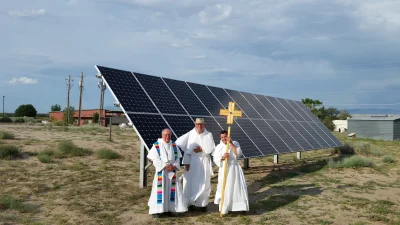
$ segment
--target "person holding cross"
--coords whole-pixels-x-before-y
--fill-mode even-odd
[[[224,130],[220,132],[220,143],[216,146],[215,150],[212,155],[214,163],[219,167],[217,188],[214,203],[220,205],[222,197],[222,190],[224,174],[224,169],[225,159],[227,159],[227,166],[226,181],[224,202],[221,210],[221,204],[220,207],[220,211],[222,214],[226,214],[230,211],[249,211],[248,193],[244,175],[240,165],[239,166],[238,160],[242,153],[240,145],[237,141],[232,141],[228,135],[227,131]],[[226,146],[229,142],[230,146],[229,147],[228,153],[226,153]]]
[[[185,169],[183,177],[183,191],[189,206],[201,207],[206,212],[209,200],[209,196],[211,192],[211,176],[213,175],[212,164],[210,154],[215,150],[215,143],[212,135],[205,127],[205,123],[203,118],[196,118],[195,123],[195,128],[180,137],[176,140],[176,144],[184,151],[183,164],[185,165]]]
[[[180,159],[182,156],[177,146],[171,139],[171,130],[166,128],[162,132],[161,137],[153,145],[148,154],[147,157],[151,161],[155,168],[155,174],[153,182],[151,195],[148,202],[149,210],[149,214],[151,214],[155,217],[159,217],[164,213],[178,213],[187,211],[186,200],[183,193],[183,190],[177,177],[177,173],[176,171],[180,169]]]

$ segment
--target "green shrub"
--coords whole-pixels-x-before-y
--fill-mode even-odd
[[[9,159],[17,157],[21,155],[21,151],[20,150],[17,146],[11,145],[0,145],[0,159]]]
[[[348,168],[368,167],[373,167],[374,165],[373,161],[370,159],[355,155],[348,158],[345,158],[343,161],[343,167]]]
[[[37,113],[37,112],[34,106],[30,104],[24,104],[22,105],[21,105],[16,109],[15,114],[16,117],[25,117],[23,116],[32,117],[36,117]]]
[[[53,162],[52,157],[48,155],[44,154],[39,154],[37,157],[40,162],[45,163],[49,163]]]
[[[25,119],[20,117],[16,118],[15,118],[14,122],[17,123],[25,123]]]
[[[343,161],[336,161],[332,159],[329,159],[327,163],[327,166],[330,168],[339,168],[343,167],[342,162]]]
[[[52,122],[54,126],[64,126],[67,124],[63,121],[54,121]]]
[[[351,155],[355,153],[354,148],[349,144],[347,143],[342,146],[338,147],[335,148],[332,153],[336,154],[347,155]]]
[[[7,123],[11,123],[12,121],[13,120],[9,117],[2,117],[1,119],[0,117],[0,122]]]
[[[55,152],[54,150],[47,148],[45,149],[40,152],[39,151],[39,155],[43,155],[54,156]]]
[[[100,159],[116,159],[120,158],[120,155],[117,153],[109,149],[101,148],[103,149],[98,150],[97,153],[97,157]]]
[[[15,137],[13,133],[5,131],[0,131],[0,139],[15,139]]]
[[[89,155],[93,152],[91,150],[83,148],[81,148],[77,146],[70,140],[63,140],[59,142],[58,147],[58,148],[62,154],[69,156],[82,156]]]
[[[389,155],[385,155],[384,157],[383,155],[382,161],[385,163],[394,163],[397,161],[392,157],[394,156]]]
[[[11,209],[9,210],[16,210],[22,213],[32,212],[34,210],[33,206],[25,204],[20,200],[12,196],[6,195],[2,195],[4,196],[0,196],[0,211]]]

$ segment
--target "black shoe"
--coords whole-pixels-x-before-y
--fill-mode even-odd
[[[155,214],[152,214],[152,217],[155,218],[160,218],[161,216],[161,214],[159,213]]]
[[[188,211],[194,211],[195,209],[194,205],[190,205],[189,207],[188,205]]]
[[[207,212],[207,206],[205,207],[199,207],[199,210],[203,212]]]

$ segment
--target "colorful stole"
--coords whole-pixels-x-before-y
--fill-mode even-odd
[[[157,187],[157,204],[162,204],[163,192],[163,176],[162,171],[161,171],[157,173],[158,178]],[[175,201],[176,187],[176,172],[174,169],[173,173],[174,172],[173,178],[171,180],[171,186],[170,201]],[[172,145],[174,152],[174,157],[176,161],[178,157],[177,147],[176,144],[172,141]],[[160,150],[159,143],[155,141],[154,145],[160,157]]]

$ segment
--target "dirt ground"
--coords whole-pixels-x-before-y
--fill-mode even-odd
[[[139,189],[139,141],[133,130],[121,130],[117,127],[113,128],[112,141],[108,140],[108,129],[97,127],[65,128],[61,127],[24,125],[8,125],[0,124],[0,131],[12,132],[16,137],[12,140],[0,140],[0,145],[10,144],[19,146],[23,153],[21,157],[14,159],[0,159],[0,224],[182,224],[322,224],[352,225],[375,224],[400,224],[400,142],[396,141],[351,140],[340,134],[335,134],[343,142],[348,142],[358,146],[368,145],[372,151],[355,150],[358,154],[373,161],[374,166],[358,168],[333,168],[328,165],[328,159],[335,159],[340,156],[331,153],[332,149],[310,151],[302,153],[302,159],[298,161],[295,154],[280,155],[280,164],[274,165],[272,157],[250,158],[250,168],[244,171],[250,199],[250,211],[246,213],[232,213],[220,218],[218,208],[213,202],[217,179],[217,168],[213,167],[215,174],[212,180],[213,187],[207,212],[188,212],[178,216],[154,219],[148,213],[147,203],[150,193],[154,171],[152,167],[148,170],[148,188]],[[39,162],[37,154],[46,149],[56,150],[60,140],[72,140],[75,145],[94,151],[92,155],[60,158],[54,158],[48,163]],[[97,152],[104,147],[120,154],[121,158],[112,160],[99,159]],[[19,207],[8,208],[1,205],[6,196],[18,199]],[[390,155],[396,161],[391,163],[382,161],[383,155]]]

